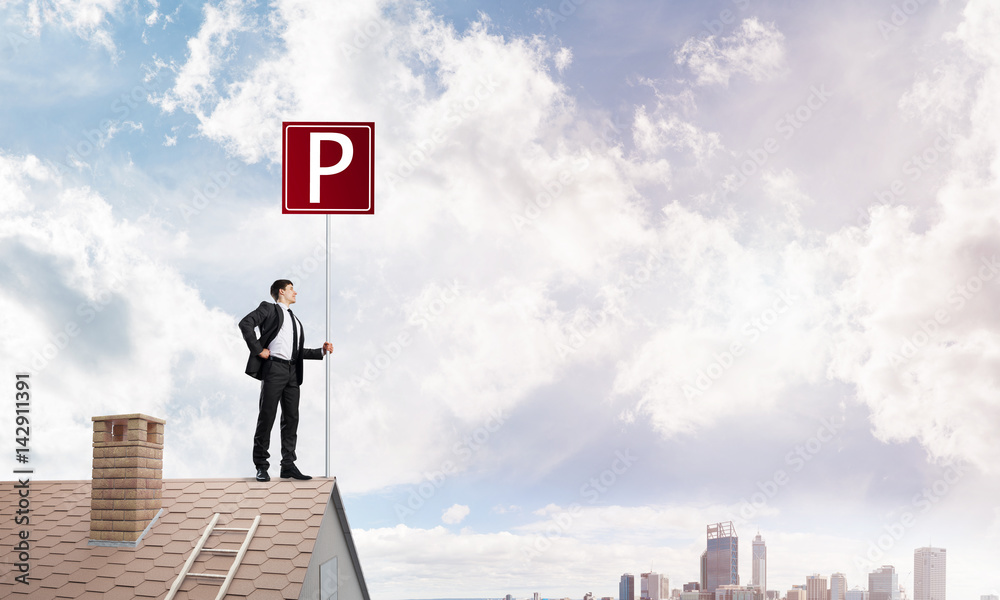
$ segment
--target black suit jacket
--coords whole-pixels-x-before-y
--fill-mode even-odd
[[[275,338],[283,323],[284,313],[275,302],[261,302],[259,307],[244,317],[239,323],[239,327],[250,351],[245,373],[259,380],[263,380],[266,360],[258,356]],[[302,327],[298,327],[299,339],[297,345],[300,349],[299,355],[296,360],[297,383],[301,385],[303,378],[302,359],[323,359],[323,353],[322,348],[304,348],[304,334]],[[260,338],[256,336],[255,328],[260,330]]]

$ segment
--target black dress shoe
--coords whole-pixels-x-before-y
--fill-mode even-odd
[[[266,469],[262,468],[257,468],[256,475],[256,480],[259,482],[265,482],[270,481],[269,475]]]
[[[313,478],[311,476],[305,475],[300,472],[295,465],[292,465],[287,468],[283,467],[280,472],[280,478],[291,478],[301,480],[309,480]]]

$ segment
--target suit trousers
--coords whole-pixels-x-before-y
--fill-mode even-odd
[[[268,360],[265,365],[259,401],[259,413],[254,437],[253,454],[253,461],[256,467],[267,469],[269,465],[268,459],[270,455],[268,451],[271,433],[279,404],[281,408],[280,430],[281,450],[281,467],[291,467],[296,459],[297,428],[299,417],[299,398],[300,392],[294,363],[285,363]]]

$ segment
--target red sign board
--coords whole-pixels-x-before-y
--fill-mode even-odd
[[[283,122],[282,212],[286,214],[374,214],[374,122]]]

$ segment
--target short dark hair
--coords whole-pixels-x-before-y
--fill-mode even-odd
[[[293,285],[292,281],[285,279],[280,279],[273,282],[270,288],[270,294],[275,301],[277,301],[279,297],[279,290],[283,289],[289,285]]]

